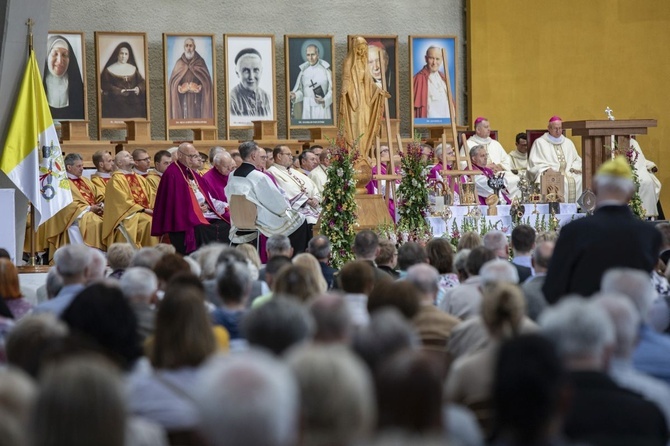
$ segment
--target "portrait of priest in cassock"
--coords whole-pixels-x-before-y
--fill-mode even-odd
[[[152,235],[159,237],[168,234],[171,242],[180,254],[189,254],[201,246],[213,242],[227,243],[229,239],[230,223],[227,203],[215,198],[216,194],[211,190],[210,185],[196,172],[200,162],[200,155],[191,143],[182,143],[176,152],[176,161],[170,164],[163,174],[157,191],[153,214]]]
[[[209,119],[213,118],[213,91],[210,71],[203,57],[197,52],[194,39],[189,37],[184,40],[184,52],[177,60],[170,76],[169,85],[170,111],[170,119],[189,119],[198,118]]]

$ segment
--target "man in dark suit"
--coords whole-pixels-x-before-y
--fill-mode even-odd
[[[531,253],[535,246],[536,233],[534,228],[528,225],[520,224],[513,229],[510,240],[513,253],[512,263],[522,266],[527,267],[531,269],[531,275],[534,275],[534,270],[532,264],[532,257]]]
[[[509,260],[509,243],[506,235],[501,231],[494,230],[488,232],[484,235],[483,242],[484,247],[488,248],[499,258],[505,260]],[[519,278],[519,283],[522,283],[531,276],[531,268],[524,266],[511,263],[516,268]]]
[[[367,229],[357,233],[354,242],[353,250],[356,260],[362,260],[370,264],[374,269],[375,283],[381,280],[392,280],[391,275],[378,268],[375,262],[376,257],[379,252],[379,239],[376,233]]]
[[[593,216],[577,220],[562,228],[549,267],[543,290],[548,303],[555,303],[566,294],[575,293],[585,296],[589,296],[599,290],[602,276],[605,271],[614,267],[626,267],[651,272],[657,263],[661,242],[661,235],[651,224],[641,221],[632,213],[627,205],[635,190],[631,168],[627,161],[621,156],[603,164],[594,179],[594,187],[597,198],[597,207]]]
[[[329,239],[322,234],[311,239],[308,244],[307,252],[313,255],[319,262],[321,268],[322,274],[328,285],[328,289],[334,288],[335,274],[339,271],[328,264],[331,252],[331,247]]]
[[[526,313],[529,318],[537,322],[540,315],[547,305],[542,289],[545,282],[547,269],[552,256],[555,245],[554,241],[542,241],[538,243],[533,251],[532,260],[532,265],[536,274],[520,285],[526,301]]]

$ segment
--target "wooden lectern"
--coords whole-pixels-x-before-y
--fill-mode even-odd
[[[653,119],[637,119],[633,120],[598,120],[568,121],[562,123],[564,129],[572,129],[572,136],[582,136],[582,156],[583,190],[592,189],[592,179],[600,165],[611,157],[610,150],[604,146],[612,147],[611,136],[617,136],[617,145],[622,145],[624,138],[633,135],[647,134],[648,127],[657,127],[657,121]]]
[[[88,126],[89,120],[77,121],[72,121],[64,120],[60,121],[61,129],[61,141],[65,142],[74,141],[90,141]]]

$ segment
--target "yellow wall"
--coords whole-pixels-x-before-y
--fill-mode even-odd
[[[606,119],[604,109],[609,105],[617,119],[650,118],[658,120],[658,127],[649,130],[649,134],[638,138],[646,157],[659,165],[658,177],[664,185],[661,198],[666,216],[670,217],[670,101],[670,0],[469,0],[467,8],[468,31],[468,113],[471,127],[475,116],[489,117],[492,129],[498,129],[501,143],[509,151],[514,150],[514,134],[533,128],[545,128],[549,117],[559,115],[566,121],[590,119]],[[580,138],[574,137],[577,148],[581,146]]]

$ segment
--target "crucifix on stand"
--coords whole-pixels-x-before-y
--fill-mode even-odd
[[[482,173],[481,172],[473,170],[469,156],[466,155],[464,160],[467,166],[466,170],[461,170],[461,162],[462,162],[458,148],[458,140],[456,122],[456,112],[451,87],[448,63],[444,47],[442,50],[442,56],[445,66],[445,80],[447,92],[447,96],[451,120],[451,131],[454,144],[454,156],[447,156],[447,133],[445,128],[442,134],[442,162],[443,169],[439,174],[444,178],[446,178],[443,190],[449,192],[453,198],[456,192],[456,186],[458,182],[459,203],[462,205],[475,205],[478,203],[477,199],[474,176]],[[463,147],[467,147],[465,135],[462,135],[462,143]],[[469,177],[469,181],[459,182],[465,176]],[[448,161],[452,161],[453,167],[449,169]]]

